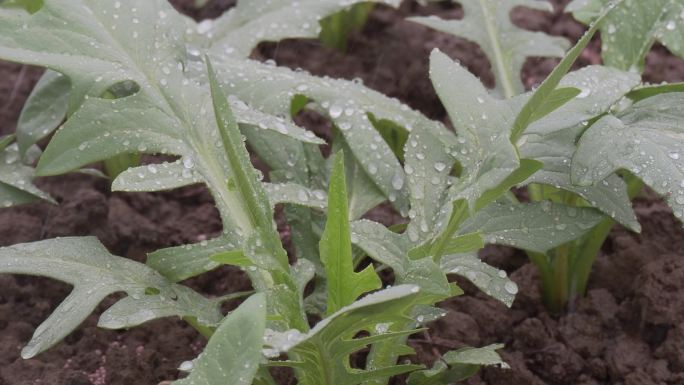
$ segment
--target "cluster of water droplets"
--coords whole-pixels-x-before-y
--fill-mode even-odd
[[[466,278],[474,284],[481,290],[488,295],[500,300],[510,306],[512,304],[514,297],[519,291],[517,284],[508,278],[505,271],[499,270],[484,263],[475,255],[471,256],[451,257],[451,260],[445,262],[450,269],[449,272],[455,274],[460,275]]]

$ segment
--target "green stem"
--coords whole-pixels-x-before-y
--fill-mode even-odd
[[[549,252],[550,258],[546,254],[527,252],[530,259],[537,267],[540,273],[543,298],[548,308],[553,312],[561,312],[572,298],[581,296],[585,294],[592,267],[601,248],[615,223],[613,219],[607,217],[583,237],[575,241],[560,246]],[[531,185],[528,189],[531,200],[538,201],[545,199],[551,199],[573,207],[582,206],[580,198],[570,192],[562,192],[560,196],[551,194],[545,190],[545,186],[537,185]],[[630,199],[639,194],[643,187],[643,182],[628,173],[624,178],[627,184],[627,188]]]
[[[573,296],[584,296],[587,284],[591,271],[592,267],[601,248],[608,236],[615,222],[610,218],[606,218],[598,225],[580,242],[577,255],[575,255],[572,270],[573,275],[571,280]]]
[[[527,189],[530,201],[537,202],[542,201],[544,198],[543,185],[542,185],[534,183],[529,185]]]
[[[527,251],[527,254],[530,260],[538,269],[541,281],[542,295],[545,303],[550,303],[551,299],[551,294],[553,290],[553,271],[552,266],[547,255],[542,253]]]
[[[184,322],[185,321],[195,329],[208,340],[211,338],[215,330],[214,328],[211,328],[203,325],[198,322],[197,318],[193,317],[183,317]]]
[[[578,243],[577,252],[573,259],[571,283],[573,285],[571,295],[576,296],[584,296],[592,267],[601,248],[615,223],[612,218],[607,218],[598,225]],[[628,173],[624,178],[627,184],[627,192],[630,200],[637,196],[642,190],[644,186],[643,181]]]
[[[568,302],[570,294],[570,261],[571,257],[570,246],[569,244],[565,244],[558,247],[554,250],[552,263],[553,267],[554,287],[553,297],[551,299],[551,303],[548,304],[551,310],[555,312],[560,312]]]
[[[130,168],[138,166],[140,163],[141,154],[120,154],[104,161],[104,165],[106,173],[113,181],[116,177],[120,174]]]

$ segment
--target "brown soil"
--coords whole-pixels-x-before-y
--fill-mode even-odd
[[[466,345],[480,346],[501,341],[507,345],[502,354],[513,369],[487,368],[466,384],[515,385],[588,385],[607,384],[640,385],[684,385],[684,268],[684,232],[665,204],[651,196],[637,200],[636,207],[644,232],[637,235],[616,227],[596,263],[586,298],[577,301],[569,313],[559,317],[548,314],[541,305],[536,272],[521,253],[505,248],[487,248],[482,255],[487,261],[508,271],[521,290],[512,309],[508,309],[461,281],[467,295],[444,302],[450,315],[432,325],[430,335],[417,335],[411,342],[418,354],[416,360],[429,364],[442,352]],[[36,327],[69,292],[69,286],[48,279],[2,275],[0,285],[0,385],[48,384],[52,385],[127,384],[151,385],[178,377],[178,364],[197,355],[205,341],[180,321],[171,319],[156,321],[130,331],[106,331],[95,328],[98,314],[115,300],[107,299],[95,314],[63,342],[35,359],[23,361],[18,354]],[[142,261],[151,250],[213,237],[220,232],[220,222],[208,192],[197,186],[167,193],[133,194],[110,193],[106,182],[91,177],[70,175],[38,181],[61,203],[57,206],[40,203],[0,211],[0,246],[60,236],[88,234],[98,236],[113,253]],[[304,68],[314,74],[363,79],[366,85],[397,98],[437,120],[447,118],[427,78],[428,53],[435,46],[466,65],[490,85],[492,80],[488,62],[475,45],[402,20],[411,14],[438,14],[444,17],[460,17],[460,8],[441,5],[422,7],[407,2],[400,10],[378,9],[363,32],[353,37],[347,54],[331,51],[312,41],[288,41],[277,44],[263,44],[253,56],[274,59],[281,65]],[[40,74],[40,70],[0,62],[0,133],[12,132],[24,100]],[[577,40],[584,28],[559,11],[552,15],[526,11],[513,14],[518,24]],[[210,296],[248,289],[249,281],[237,270],[226,268],[191,281],[190,285]],[[684,81],[684,62],[669,55],[665,49],[657,46],[648,58],[647,81]],[[552,68],[555,61],[538,59],[527,62],[523,77],[527,85],[538,83]],[[199,12],[186,5],[180,8],[196,17],[214,16],[235,2],[231,0],[215,0]],[[582,64],[599,63],[598,40],[581,57]]]

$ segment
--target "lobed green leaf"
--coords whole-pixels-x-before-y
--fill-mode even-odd
[[[629,171],[664,197],[678,218],[684,218],[684,143],[684,133],[681,122],[684,117],[681,106],[684,101],[684,93],[666,93],[642,100],[619,114],[605,116],[592,125],[581,138],[572,162],[572,180],[581,185],[599,184],[617,170],[624,169]]]
[[[354,272],[351,237],[346,187],[346,179],[344,175],[344,152],[339,152],[335,158],[333,170],[331,175],[328,205],[328,219],[320,243],[320,256],[326,273],[327,293],[327,315],[332,314],[355,301],[360,295],[381,287],[381,282],[371,265],[359,273]]]
[[[113,293],[125,292],[130,296],[123,299],[123,303],[115,305],[111,313],[104,313],[101,322],[104,327],[126,328],[154,318],[170,316],[192,316],[208,326],[215,326],[222,318],[217,302],[205,298],[185,287],[172,284],[153,270],[135,261],[111,255],[94,237],[72,237],[55,239],[0,248],[0,273],[38,275],[52,278],[74,285],[73,291],[36,330],[31,340],[22,351],[23,358],[31,358],[51,347],[77,328],[104,298]],[[127,316],[118,318],[123,308]]]

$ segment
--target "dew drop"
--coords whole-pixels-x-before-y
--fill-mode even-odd
[[[329,110],[330,117],[334,119],[335,119],[339,118],[342,114],[343,112],[343,108],[337,105],[332,105]]]
[[[189,372],[192,371],[194,367],[194,363],[191,361],[185,361],[181,363],[178,369],[181,371],[185,372]]]
[[[194,166],[194,159],[193,161],[192,157],[184,157],[183,160],[183,164],[184,168],[188,169],[192,169]]]
[[[385,323],[380,323],[375,325],[375,330],[377,334],[384,334],[388,332],[389,328],[389,324]]]
[[[368,168],[368,170],[371,175],[375,175],[377,173],[378,169],[376,165],[374,164],[370,164]]]
[[[580,93],[576,97],[579,99],[583,99],[589,96],[591,93],[592,92],[591,89],[585,88],[587,89],[582,89]]]
[[[197,24],[197,32],[202,35],[203,35],[210,31],[213,27],[213,20],[209,19],[207,19]]]
[[[400,172],[398,172],[394,174],[392,181],[392,185],[395,190],[401,190],[404,184],[404,179]]]
[[[504,288],[508,293],[514,295],[518,293],[518,287],[514,282],[510,281],[509,281],[505,283]]]

